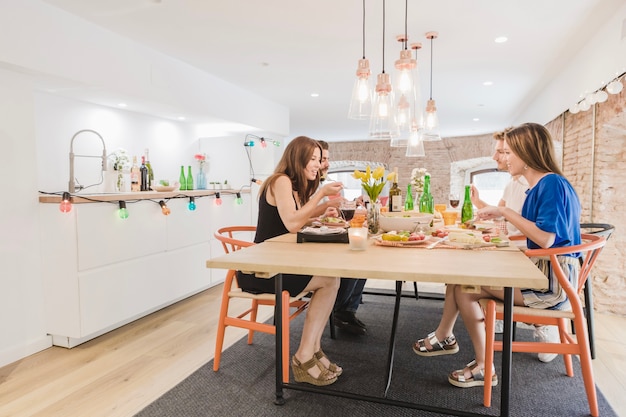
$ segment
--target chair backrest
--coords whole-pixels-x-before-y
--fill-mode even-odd
[[[582,243],[578,245],[544,249],[534,249],[526,250],[525,254],[530,257],[550,257],[552,269],[571,302],[579,301],[578,296],[582,290],[585,282],[593,266],[606,242],[606,237],[593,234],[581,234]],[[579,281],[576,289],[569,282],[568,278],[560,266],[557,257],[559,255],[573,254],[574,253],[580,253],[583,259],[579,274]]]
[[[254,242],[242,240],[235,234],[243,232],[256,232],[256,226],[229,226],[227,227],[223,227],[217,230],[214,234],[215,238],[220,241],[226,254],[238,250],[242,248],[251,246],[255,244]]]
[[[615,229],[613,225],[609,224],[599,223],[580,223],[581,233],[591,234],[605,237],[607,241],[611,236]]]

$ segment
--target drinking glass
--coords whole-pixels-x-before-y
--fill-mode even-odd
[[[354,201],[344,200],[341,205],[340,208],[341,216],[348,222],[353,219],[355,213],[356,207],[356,202]]]
[[[452,208],[456,208],[458,207],[460,202],[458,193],[450,193],[449,197],[449,201],[450,205]]]

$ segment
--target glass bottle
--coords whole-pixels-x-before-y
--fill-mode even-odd
[[[154,175],[149,156],[149,151],[147,147],[145,150],[145,157],[146,159],[145,164],[148,171],[148,189],[151,189],[151,187],[154,183]]]
[[[188,173],[186,179],[186,190],[193,190],[194,188],[194,184],[192,172],[192,167],[190,166],[188,166]]]
[[[430,176],[425,174],[424,179],[424,189],[422,195],[420,196],[419,207],[419,211],[423,213],[429,213],[434,214],[434,200],[432,195],[430,191]]]
[[[398,186],[398,169],[397,166],[394,170],[394,174],[392,186],[389,191],[389,200],[388,204],[389,208],[389,212],[398,212],[402,211],[403,206],[402,205],[402,197],[400,188]]]
[[[465,195],[461,213],[461,223],[465,223],[473,219],[474,215],[473,214],[473,205],[471,201],[471,190],[469,185],[465,185]]]
[[[186,184],[187,184],[185,175],[184,170],[184,166],[181,166],[180,168],[180,172],[179,181],[180,185],[179,190],[181,191],[185,191],[187,186]]]
[[[410,182],[407,186],[407,192],[404,205],[404,210],[406,211],[410,211],[414,210],[414,204],[412,194],[411,185]]]
[[[148,174],[148,170],[145,164],[145,158],[146,157],[142,156],[141,165],[139,169],[140,169],[140,191],[148,191],[150,190],[149,185]]]
[[[136,192],[140,191],[140,170],[138,165],[137,164],[137,156],[133,156],[133,162],[132,166],[130,170],[131,188],[131,192]]]

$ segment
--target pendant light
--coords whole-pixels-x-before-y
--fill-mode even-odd
[[[370,137],[378,139],[390,139],[398,135],[395,120],[392,91],[389,74],[386,74],[384,70],[384,58],[385,26],[385,0],[383,0],[383,22],[382,73],[377,75],[377,81],[370,123]]]
[[[365,58],[365,0],[363,0],[363,21],[362,25],[363,51],[362,59],[359,60],[356,72],[357,78],[354,83],[349,110],[348,118],[361,120],[369,118],[371,114],[372,96],[369,78],[370,73],[369,60]]]
[[[405,28],[404,35],[399,35],[396,39],[402,43],[402,48],[400,54],[400,59],[395,60],[394,91],[396,99],[395,103],[396,119],[398,134],[397,138],[392,138],[390,145],[393,147],[407,147],[413,121],[413,116],[417,99],[415,84],[418,82],[417,70],[417,63],[408,47],[408,0],[405,0]]]
[[[432,83],[433,61],[433,40],[438,37],[438,32],[431,31],[426,33],[426,38],[431,41],[431,56],[430,79],[430,92],[429,99],[426,106],[424,120],[424,131],[422,137],[424,141],[437,141],[441,140],[439,132],[439,123],[435,101],[432,97]]]
[[[425,152],[423,142],[424,116],[420,104],[419,98],[416,102],[416,106],[413,113],[413,117],[411,127],[411,132],[409,136],[408,144],[405,156],[408,157],[425,157]],[[417,63],[417,51],[422,47],[421,43],[411,43],[411,49],[415,51],[415,58]],[[417,97],[419,97],[419,82],[416,82],[416,87]]]

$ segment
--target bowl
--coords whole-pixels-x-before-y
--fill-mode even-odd
[[[422,225],[429,226],[435,215],[429,213],[411,212],[381,212],[379,218],[379,222],[380,228],[385,232],[394,231],[413,231],[417,225]]]

